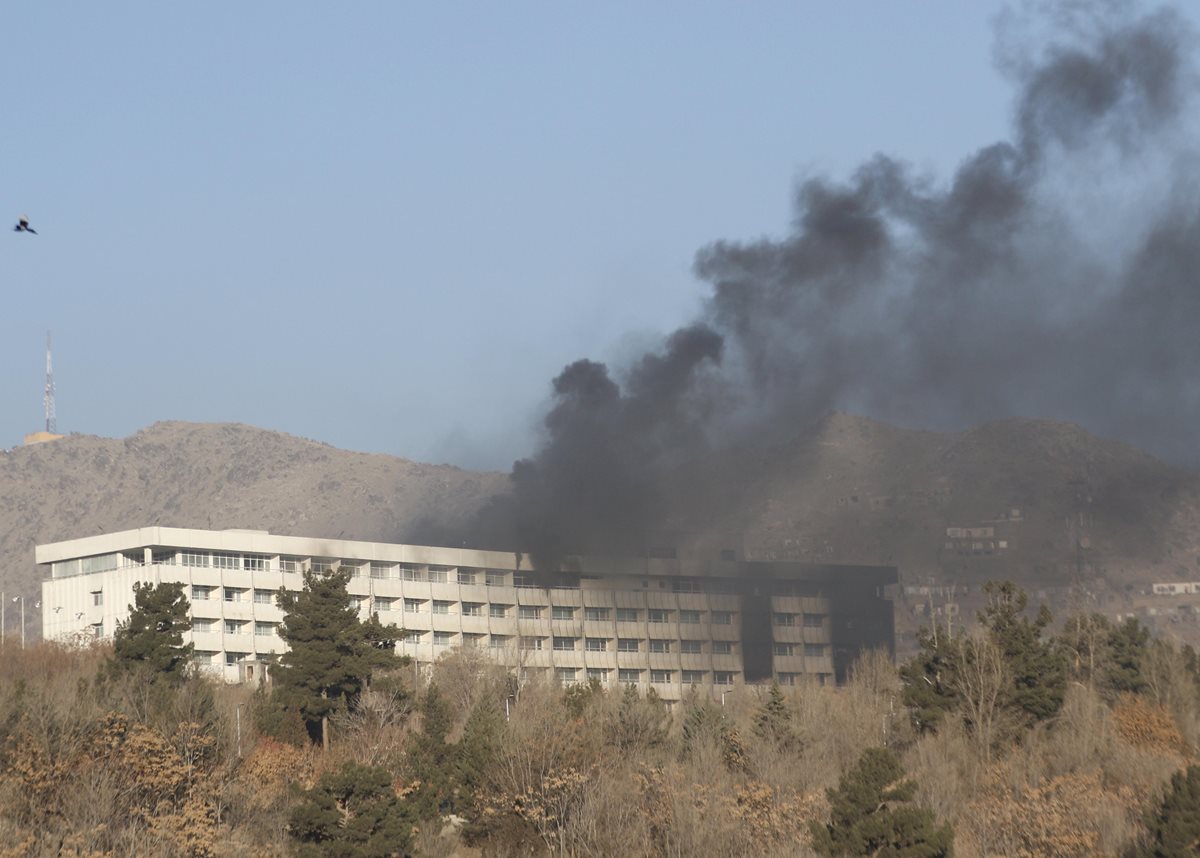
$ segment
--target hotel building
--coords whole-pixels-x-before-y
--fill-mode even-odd
[[[427,665],[454,647],[480,647],[521,674],[543,673],[565,683],[596,679],[607,685],[631,684],[677,701],[693,686],[713,694],[734,685],[775,680],[787,686],[810,676],[823,683],[841,679],[861,650],[895,647],[891,591],[897,580],[896,568],[742,561],[725,552],[721,558],[570,558],[570,568],[549,578],[531,573],[528,558],[505,552],[271,535],[260,531],[149,527],[36,546],[36,562],[49,568],[42,586],[43,635],[48,639],[87,641],[108,638],[129,613],[134,582],[180,582],[190,602],[191,642],[198,664],[231,682],[261,679],[262,667],[286,647],[277,632],[283,617],[273,598],[279,589],[300,590],[303,571],[351,567],[350,598],[365,619],[372,613],[405,631],[397,650]]]

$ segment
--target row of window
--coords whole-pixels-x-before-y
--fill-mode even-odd
[[[255,604],[273,605],[277,591],[265,589],[253,588],[220,587],[205,585],[193,585],[191,589],[191,601],[207,601],[219,598],[217,591],[223,589],[223,601],[228,602],[248,602],[252,599]]]
[[[193,618],[191,628],[194,633],[208,634],[222,631],[228,635],[247,634],[250,630],[250,621],[238,620],[228,620],[220,621],[209,619]],[[277,634],[278,624],[267,622],[256,622],[252,625],[255,636],[273,636]]]
[[[653,669],[649,670],[621,668],[617,672],[617,682],[624,684],[639,684],[648,671],[650,682],[656,684],[671,684],[675,682],[677,674],[684,685],[706,683],[708,671],[690,670],[677,671],[662,669]],[[579,678],[579,669],[559,667],[554,670],[557,680],[564,683],[576,682]],[[713,671],[712,680],[715,685],[733,685],[736,680],[736,672],[726,671]],[[584,674],[588,680],[595,679],[607,683],[611,671],[603,668],[587,668]]]

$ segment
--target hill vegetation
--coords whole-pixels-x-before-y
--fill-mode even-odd
[[[591,684],[562,687],[534,679],[522,682],[475,649],[454,649],[423,675],[402,662],[361,659],[355,680],[338,687],[286,683],[266,692],[216,684],[198,673],[178,677],[167,658],[144,659],[142,648],[70,650],[43,643],[0,662],[0,856],[430,855],[813,856],[817,855],[1012,856],[1183,855],[1194,846],[1200,733],[1200,662],[1195,653],[1089,617],[1071,618],[1060,635],[1015,585],[990,584],[991,608],[971,634],[925,636],[922,654],[899,670],[879,652],[863,656],[844,687],[735,687],[717,699],[694,695],[670,711],[654,697]],[[299,629],[336,609],[337,573],[307,582],[319,605],[292,604],[288,620]],[[329,704],[305,717],[328,719],[327,750],[300,722],[277,715],[307,695]],[[147,596],[117,639],[141,630],[164,601]],[[924,691],[933,685],[942,690],[932,705]]]

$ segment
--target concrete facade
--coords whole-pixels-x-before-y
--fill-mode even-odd
[[[860,650],[879,647],[895,649],[890,587],[898,580],[895,568],[748,562],[730,560],[572,557],[571,571],[535,578],[526,558],[503,552],[283,536],[257,531],[218,531],[151,527],[37,546],[35,559],[50,571],[42,587],[43,634],[50,639],[85,641],[109,637],[128,615],[134,582],[182,582],[191,604],[192,642],[198,664],[229,681],[245,679],[246,666],[270,660],[285,648],[277,632],[283,617],[273,598],[278,589],[300,590],[303,572],[349,565],[354,570],[348,589],[364,618],[372,613],[406,630],[399,651],[426,665],[456,646],[477,646],[521,674],[544,673],[565,683],[595,678],[607,685],[631,684],[677,701],[693,687],[715,694],[740,683],[776,680],[791,685],[808,676],[824,682],[840,679]]]

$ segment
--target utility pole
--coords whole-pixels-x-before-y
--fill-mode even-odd
[[[57,434],[55,396],[55,388],[53,376],[52,357],[52,345],[51,332],[47,331],[46,360],[46,377],[44,395],[45,431],[50,434]]]

